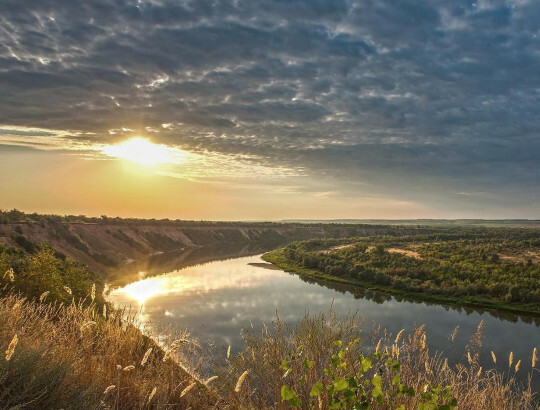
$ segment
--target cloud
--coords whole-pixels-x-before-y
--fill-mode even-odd
[[[350,1],[299,0],[287,1],[174,1],[160,0],[118,1],[34,0],[23,2],[8,0],[0,3],[0,124],[65,131],[61,140],[68,145],[84,136],[89,143],[116,141],[123,126],[139,133],[150,129],[156,140],[194,153],[246,157],[266,169],[299,169],[321,183],[316,192],[362,190],[389,194],[397,192],[407,200],[456,200],[455,192],[498,192],[500,198],[512,191],[516,201],[540,200],[538,187],[540,146],[538,108],[540,101],[540,56],[538,52],[540,9],[535,2],[519,1]],[[46,134],[36,136],[21,134],[16,138],[49,138]]]

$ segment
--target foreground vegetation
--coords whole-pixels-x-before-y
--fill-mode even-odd
[[[536,351],[531,358],[509,358],[509,371],[503,374],[480,367],[481,328],[472,338],[460,363],[452,364],[440,355],[430,353],[424,327],[420,327],[410,334],[364,333],[355,315],[340,319],[333,312],[312,317],[306,316],[290,329],[277,318],[272,329],[266,327],[260,334],[245,332],[245,348],[239,355],[207,353],[185,335],[160,347],[139,331],[133,316],[98,314],[95,307],[74,303],[64,306],[34,302],[14,295],[4,295],[0,301],[0,347],[5,353],[0,359],[0,408],[131,409],[248,409],[293,408],[450,409],[456,406],[461,409],[537,409],[531,387],[532,373],[527,386],[520,386],[514,379],[522,360],[531,360],[536,366]],[[172,357],[182,363],[208,363],[212,369],[208,378],[198,377],[180,367]]]
[[[264,259],[292,272],[345,282],[414,297],[424,299],[540,314],[540,232],[536,230],[502,229],[463,230],[461,234],[445,231],[429,235],[369,237],[340,239],[318,239],[291,243],[287,247],[265,254]]]

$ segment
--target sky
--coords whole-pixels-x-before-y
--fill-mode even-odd
[[[540,3],[534,0],[491,1],[301,0],[135,0],[2,0],[0,8],[0,208],[49,213],[220,220],[466,218],[540,218]]]

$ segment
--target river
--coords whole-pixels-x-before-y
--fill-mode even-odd
[[[357,312],[364,317],[364,329],[370,333],[375,323],[395,334],[401,330],[411,331],[415,325],[425,324],[430,351],[443,351],[452,361],[461,360],[465,346],[480,322],[484,323],[484,334],[481,360],[486,369],[494,366],[491,357],[491,350],[497,355],[499,370],[507,370],[508,356],[511,350],[514,355],[514,364],[521,359],[522,363],[519,373],[524,376],[531,370],[532,349],[540,346],[540,319],[526,316],[405,300],[377,292],[321,281],[308,280],[285,272],[265,263],[259,255],[248,255],[261,250],[244,247],[235,251],[199,250],[199,255],[181,253],[169,255],[158,255],[145,264],[127,267],[132,279],[141,278],[123,286],[112,286],[108,297],[117,307],[130,306],[139,313],[141,321],[148,324],[150,331],[166,328],[181,330],[186,329],[201,342],[215,346],[231,346],[233,351],[242,350],[241,328],[260,329],[263,323],[271,324],[277,312],[283,321],[293,324],[308,311],[312,314],[327,312],[331,305],[340,314]],[[456,342],[451,343],[449,339],[456,326],[460,326]],[[534,385],[537,391],[540,384],[536,381]],[[538,372],[534,378],[540,379]],[[208,261],[214,258],[222,260]]]

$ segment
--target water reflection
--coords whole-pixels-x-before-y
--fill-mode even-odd
[[[490,351],[493,350],[498,357],[507,357],[511,349],[516,360],[522,359],[523,374],[529,371],[533,347],[540,347],[540,336],[538,319],[517,316],[406,300],[380,293],[345,285],[303,278],[277,270],[267,269],[259,264],[264,263],[259,256],[248,256],[201,264],[175,270],[159,276],[149,277],[111,291],[109,299],[119,306],[129,305],[140,310],[145,321],[171,327],[180,330],[187,329],[200,340],[219,346],[230,346],[237,351],[242,348],[241,328],[261,329],[262,323],[271,323],[277,311],[284,322],[293,324],[307,311],[313,314],[328,310],[331,304],[341,314],[357,311],[365,317],[365,330],[370,333],[372,320],[395,334],[401,329],[412,330],[415,324],[426,324],[429,344],[432,352],[444,350],[451,359],[459,360],[469,339],[475,332],[477,325],[483,320],[485,325],[484,342],[481,358],[487,369],[492,366]],[[448,339],[456,325],[460,328],[457,341],[453,344]]]
[[[115,287],[121,286],[141,279],[175,271],[187,267],[213,261],[229,259],[260,254],[284,245],[287,243],[285,242],[268,241],[263,243],[242,243],[222,244],[211,246],[187,248],[169,252],[155,254],[138,261],[133,261],[123,266],[111,275],[111,279],[110,286]]]

